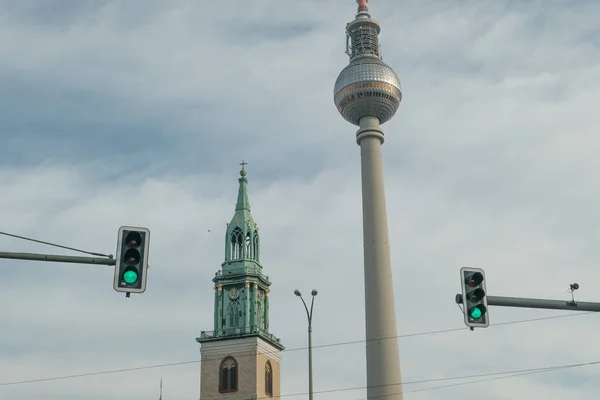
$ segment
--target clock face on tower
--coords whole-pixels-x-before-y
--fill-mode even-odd
[[[239,289],[237,288],[231,288],[229,291],[228,295],[231,300],[234,300],[238,298],[240,293]]]

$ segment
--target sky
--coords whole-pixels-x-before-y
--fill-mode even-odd
[[[194,339],[213,326],[213,278],[223,261],[226,223],[233,217],[240,161],[246,160],[253,217],[261,227],[261,262],[272,283],[270,328],[284,343],[281,392],[287,399],[307,398],[307,322],[303,307],[292,291],[317,289],[313,325],[315,398],[321,400],[366,399],[360,155],[353,126],[343,120],[333,104],[333,84],[346,63],[344,25],[355,17],[356,4],[353,0],[255,1],[129,0],[0,0],[0,231],[100,253],[115,253],[117,230],[122,225],[146,226],[151,230],[150,267],[146,293],[128,298],[112,289],[113,267],[0,259],[0,398],[15,400],[137,400],[157,398],[162,377],[164,400],[194,400],[199,398],[199,349]],[[394,119],[382,125],[386,136],[383,151],[396,309],[405,400],[461,399],[478,393],[491,400],[546,398],[592,399],[600,390],[597,364],[513,377],[486,374],[600,361],[597,315],[559,311],[489,307],[490,328],[469,331],[453,298],[460,290],[459,269],[468,265],[485,269],[489,295],[570,300],[569,284],[578,282],[577,301],[600,301],[600,236],[599,115],[595,105],[600,93],[600,3],[593,1],[522,1],[372,0],[368,7],[383,28],[380,37],[384,61],[394,68],[402,81],[403,101]],[[78,255],[65,250],[0,235],[0,251]],[[184,364],[48,381],[26,382],[66,376],[188,362]]]

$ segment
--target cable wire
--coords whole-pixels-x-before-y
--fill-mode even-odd
[[[461,386],[489,381],[518,377],[532,374],[556,371],[571,368],[595,365],[600,364],[600,360],[584,363],[570,364],[546,367],[488,373],[455,377],[435,378],[416,381],[405,382],[401,385],[439,382],[440,381],[456,380],[480,377],[488,377],[485,379],[481,379],[473,381],[456,383],[448,385],[435,386],[407,391],[403,391],[379,396],[364,397],[356,400],[371,400],[378,399],[392,395],[398,395]],[[363,390],[372,387],[395,386],[400,384],[390,385],[367,386],[361,387],[332,389],[312,392],[316,394],[334,393],[355,390]],[[305,396],[309,394],[308,392],[303,392],[299,393],[293,393],[280,395],[279,397],[288,397]],[[222,396],[207,398],[204,400],[212,400],[233,398],[237,395]],[[261,396],[254,400],[269,400],[274,398],[271,396]],[[506,376],[497,376],[499,375],[508,375]]]
[[[425,391],[441,389],[485,382],[517,377],[540,373],[549,372],[570,368],[600,364],[600,361],[595,361],[593,362],[552,367],[543,368],[526,372],[512,374],[506,376],[494,377],[472,381],[431,387],[407,391],[405,391],[389,394],[385,396],[374,396],[358,399],[355,400],[369,400],[380,399],[389,395],[396,395],[420,392]]]
[[[453,328],[405,334],[392,337],[387,337],[365,340],[359,340],[342,342],[338,342],[320,345],[313,345],[312,349],[325,348],[348,345],[366,343],[373,341],[377,341],[421,336],[444,333],[463,331],[468,331],[469,328],[465,327]],[[565,314],[561,315],[526,319],[521,320],[509,321],[492,324],[488,327],[499,326],[503,326],[515,324],[533,322],[561,318],[580,316],[593,314],[596,312],[578,312],[580,313]],[[308,350],[308,346],[287,349],[280,352],[289,352],[304,350]],[[281,353],[278,351],[266,352],[260,353],[266,355]],[[236,356],[236,358],[240,358],[254,356],[254,354]],[[208,357],[204,360],[220,359],[220,356],[212,358]]]
[[[39,240],[26,237],[8,233],[4,232],[0,232],[0,235],[8,236],[20,239],[30,241],[47,245],[65,249],[71,250],[76,252],[108,258],[112,258],[112,255],[106,255],[101,253],[91,252],[61,245],[56,244]]]
[[[200,363],[202,360],[192,360],[190,361],[176,362],[144,366],[94,372],[53,377],[41,378],[26,380],[0,383],[0,387],[50,381],[76,378],[134,371],[192,364]],[[544,320],[577,316],[593,314],[593,312],[583,312],[581,313],[567,314],[563,315],[511,321],[504,322],[490,325],[490,327],[495,326],[500,326]],[[466,330],[466,328],[453,328],[449,329],[421,332],[401,335],[387,339],[412,337]],[[356,341],[340,342],[314,346],[312,348],[322,348],[354,344],[366,343],[368,340],[360,340]],[[299,348],[286,349],[282,352],[300,351],[308,349],[308,347],[297,347]],[[257,356],[255,354],[249,354],[245,355],[236,355],[237,359],[245,357]],[[426,381],[416,381],[411,383],[424,383],[432,381],[427,379]],[[458,378],[442,378],[439,380],[452,379],[465,379],[466,377]],[[266,355],[278,352],[267,352],[259,353]],[[362,388],[356,388],[354,389],[342,389],[345,390],[357,390]],[[220,359],[223,357],[220,356],[213,359]],[[203,361],[211,360],[209,357]],[[530,370],[520,370],[524,372]],[[503,373],[493,373],[497,375]]]
[[[32,383],[43,382],[75,378],[110,374],[150,369],[165,367],[180,366],[178,365],[193,364],[200,363],[200,360],[192,360],[194,361],[189,361],[170,363],[146,366],[127,368],[120,369],[86,373],[54,377],[33,379],[28,380],[16,381],[0,383],[0,387],[5,386],[18,385]]]
[[[521,376],[537,373],[549,372],[559,370],[600,364],[600,360],[591,362],[559,365],[555,366],[503,371],[450,377],[423,379],[425,380],[409,381],[401,383],[404,386],[414,384],[418,384],[438,382],[453,380],[469,379],[486,377],[488,379],[481,379],[474,381],[457,383],[449,385],[436,386],[408,391],[399,392],[394,394],[400,394],[413,393],[422,391],[433,390],[482,382]],[[67,377],[81,377],[119,372],[123,372],[144,369],[187,364],[199,362],[197,360],[187,362],[164,364],[147,367],[132,368],[110,371],[73,375]],[[397,386],[401,384],[392,384],[390,385],[364,386],[360,387],[330,389],[313,392],[318,394],[333,393],[346,391],[363,390],[372,387]],[[3,383],[0,386],[56,380],[67,378],[65,377],[44,378],[46,379]],[[309,394],[305,392],[299,392],[281,395],[278,397],[293,397]],[[369,400],[383,396],[373,396],[369,398],[363,398],[359,400]],[[272,398],[270,397],[260,397],[256,400]],[[218,396],[222,399],[227,397]],[[508,375],[506,376],[497,376],[499,375]]]
[[[504,375],[511,374],[521,374],[533,372],[542,372],[548,370],[553,370],[563,366],[553,367],[532,368],[519,370],[515,370],[468,375],[439,378],[435,378],[413,381],[406,381],[401,383],[371,386],[370,387],[379,387],[404,385],[418,384],[456,380]],[[362,386],[360,387],[338,389],[332,389],[319,391],[318,393],[330,393],[344,391],[362,390],[369,388],[369,386]],[[418,389],[411,392],[421,391],[424,389]],[[426,390],[430,390],[432,388],[426,388]],[[436,386],[435,389],[442,386]],[[405,393],[411,393],[409,392],[402,392]]]

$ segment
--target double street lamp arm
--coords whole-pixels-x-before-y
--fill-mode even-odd
[[[317,292],[314,288],[311,292],[312,298],[311,300],[310,311],[307,305],[300,292],[296,289],[293,293],[301,299],[305,309],[307,315],[308,321],[308,346],[309,368],[309,400],[313,400],[313,384],[312,361],[312,315],[315,295],[316,297]]]
[[[316,295],[316,290],[313,290],[313,293],[311,302],[310,311],[306,303],[301,294],[298,290],[295,290],[295,294],[300,298],[305,308],[308,320],[309,332],[312,331],[312,316],[314,301],[314,299]]]

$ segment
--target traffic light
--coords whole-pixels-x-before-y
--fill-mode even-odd
[[[122,226],[118,231],[118,235],[114,283],[114,289],[119,292],[134,293],[143,293],[146,288],[150,231],[146,228],[126,226]]]
[[[462,301],[464,309],[464,320],[466,325],[472,328],[479,327],[484,328],[489,326],[489,320],[487,312],[487,299],[485,277],[485,272],[478,268],[464,267],[460,270],[462,289]]]

